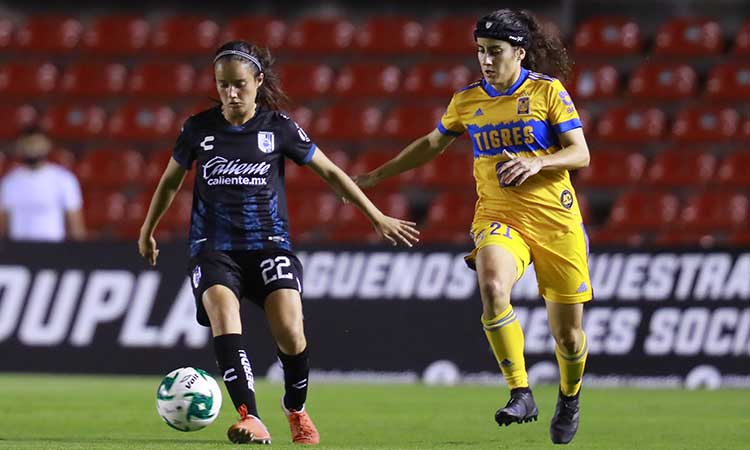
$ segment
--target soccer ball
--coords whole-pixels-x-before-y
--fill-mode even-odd
[[[199,430],[211,424],[217,417],[221,408],[222,398],[221,390],[214,378],[201,369],[187,367],[174,370],[165,376],[158,387],[156,405],[158,414],[169,426],[177,430],[186,432]]]

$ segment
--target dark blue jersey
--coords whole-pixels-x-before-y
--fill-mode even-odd
[[[281,112],[258,108],[254,117],[244,124],[235,126],[226,121],[218,106],[190,117],[185,123],[173,151],[173,158],[188,171],[196,161],[196,169],[190,235],[191,255],[196,255],[204,246],[216,250],[255,250],[267,248],[283,248],[291,251],[288,229],[288,217],[284,181],[284,160],[288,158],[301,165],[310,161],[316,148],[302,129],[291,119]]]

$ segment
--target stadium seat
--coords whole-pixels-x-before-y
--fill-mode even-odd
[[[83,27],[77,19],[69,16],[46,14],[29,15],[16,31],[15,38],[15,45],[20,51],[27,52],[53,54],[57,55],[71,53],[77,50],[83,31]]]
[[[105,148],[95,149],[85,153],[76,166],[76,173],[84,188],[113,189],[120,189],[134,182],[142,175],[143,159],[140,153],[133,149],[125,148]]]
[[[15,25],[13,21],[5,17],[0,17],[0,50],[7,51],[13,44],[13,39],[14,35]]]
[[[31,126],[35,124],[38,114],[36,110],[33,106],[26,104],[16,105],[3,102],[0,106],[0,117],[6,117],[0,123],[0,140],[8,140],[17,138],[20,133]]]
[[[710,99],[735,101],[750,100],[750,63],[730,63],[714,66],[710,72],[707,83],[707,94]]]
[[[687,199],[679,218],[679,225],[684,228],[697,231],[702,230],[714,231],[746,228],[750,222],[750,199],[747,192],[717,191],[709,191],[695,194]]]
[[[172,148],[158,149],[147,153],[141,175],[138,179],[133,182],[139,185],[145,190],[152,193],[157,185],[172,155]],[[192,168],[186,175],[179,191],[192,192],[195,179],[195,175],[197,171],[194,164]]]
[[[621,106],[610,109],[599,119],[596,129],[599,138],[607,141],[629,143],[650,143],[661,138],[666,130],[666,115],[659,109],[651,107]]]
[[[750,188],[750,162],[750,150],[739,150],[726,156],[721,163],[717,172],[718,181],[722,184],[729,186]]]
[[[129,78],[127,91],[130,97],[136,96],[158,98],[181,98],[193,92],[193,84],[195,76],[195,69],[190,65],[183,63],[157,62],[148,62],[132,68]]]
[[[653,185],[664,187],[689,187],[707,184],[713,179],[716,168],[716,157],[707,152],[687,151],[681,148],[676,148],[660,152],[654,159],[648,171],[648,182]]]
[[[59,72],[55,65],[48,63],[14,62],[3,64],[0,68],[0,95],[6,98],[11,97],[24,97],[25,101],[28,97],[38,97],[53,94],[58,81]]]
[[[312,138],[337,139],[360,139],[379,135],[381,131],[382,111],[376,107],[347,103],[338,103],[323,109],[318,114],[313,126]]]
[[[290,189],[287,192],[287,202],[289,217],[290,229],[294,232],[298,234],[309,231],[331,222],[337,220],[337,212],[341,201],[333,193],[327,192],[320,193],[316,192],[312,193],[306,190],[300,191]]]
[[[385,55],[420,53],[423,49],[423,26],[418,22],[410,18],[395,16],[379,16],[369,18],[357,31],[355,41],[358,50],[364,54]]]
[[[383,123],[383,130],[386,136],[399,139],[412,140],[428,133],[435,129],[446,108],[447,104],[408,103],[395,106],[389,111]]]
[[[431,189],[471,189],[474,183],[473,170],[473,155],[470,149],[461,147],[455,148],[447,148],[445,153],[440,155],[425,165],[416,170],[416,182]]]
[[[114,110],[107,126],[109,136],[116,139],[147,141],[157,139],[166,139],[175,140],[179,133],[179,125],[175,125],[175,112],[167,106],[161,105],[128,103]]]
[[[200,66],[200,69],[196,72],[192,91],[194,96],[198,97],[213,98],[219,99],[215,79],[214,66],[210,64]]]
[[[425,62],[412,65],[405,73],[400,93],[420,97],[432,97],[444,99],[446,105],[453,93],[471,83],[473,79],[479,78],[479,69],[475,75],[470,68],[462,64],[453,64]]]
[[[116,56],[135,55],[143,51],[148,43],[151,27],[145,19],[139,16],[114,14],[104,16],[94,17],[91,23],[84,33],[82,41],[84,52],[100,56]]]
[[[734,42],[733,49],[733,53],[737,55],[750,55],[750,20],[746,20],[742,25],[736,35]]]
[[[359,175],[367,173],[373,170],[394,157],[399,153],[400,149],[395,148],[390,150],[378,150],[362,152],[356,157],[349,167],[349,172],[353,175]],[[392,189],[407,186],[415,180],[416,176],[416,172],[412,170],[390,178],[378,184],[378,189]]]
[[[653,242],[654,245],[662,247],[676,247],[680,248],[691,247],[710,248],[714,247],[717,243],[719,241],[715,235],[705,233],[687,232],[681,230],[677,231],[664,232],[657,235]]]
[[[397,65],[373,63],[359,63],[345,66],[340,69],[335,84],[335,92],[338,96],[347,97],[380,97],[400,95],[401,77],[401,71]]]
[[[727,107],[699,104],[686,107],[679,111],[676,115],[672,129],[672,136],[680,143],[725,141],[734,137],[738,130],[740,122],[740,117],[736,110]]]
[[[636,231],[630,231],[619,229],[614,229],[606,227],[599,227],[587,230],[592,244],[597,246],[626,247],[636,248],[642,246],[646,240],[644,234]]]
[[[127,199],[124,194],[116,190],[108,190],[94,189],[83,191],[83,210],[85,223],[88,231],[93,231],[99,234],[111,225],[115,225],[121,222],[125,216],[127,205]]]
[[[696,94],[698,83],[697,75],[694,69],[688,65],[684,64],[654,63],[645,63],[634,70],[629,79],[628,91],[631,96],[643,100],[674,100],[692,97]]]
[[[750,114],[743,119],[739,129],[737,139],[744,141],[750,141]]]
[[[702,18],[673,18],[662,24],[656,32],[654,53],[658,55],[673,56],[690,56],[694,57],[718,55],[722,52],[724,44],[721,26],[713,20]]]
[[[295,62],[276,66],[274,69],[279,76],[285,93],[291,97],[293,101],[317,98],[320,96],[328,94],[333,86],[334,80],[334,72],[332,68],[326,64],[316,63]]]
[[[449,192],[441,194],[431,202],[428,210],[427,221],[427,225],[434,226],[440,226],[441,228],[454,230],[461,229],[468,233],[474,216],[475,206],[477,198],[475,192],[466,190],[465,192]]]
[[[205,57],[206,61],[211,60],[217,47],[220,29],[216,22],[203,17],[177,15],[165,19],[154,27],[150,47],[151,51],[170,56],[185,56],[192,55]]]
[[[163,230],[168,231],[177,239],[187,239],[188,237],[191,218],[193,195],[189,190],[181,189],[176,195],[172,203],[160,222],[159,225]]]
[[[314,120],[316,116],[310,108],[303,106],[297,106],[289,111],[289,116],[304,130],[308,132],[312,129]],[[315,135],[311,138],[315,141]]]
[[[429,24],[426,28],[424,38],[424,43],[429,54],[440,54],[445,55],[453,54],[468,57],[476,53],[476,45],[473,34],[476,24],[477,18],[473,16],[445,16]]]
[[[606,151],[594,152],[591,156],[590,165],[578,170],[575,182],[584,186],[601,187],[619,187],[633,185],[639,182],[642,178],[645,172],[646,164],[646,158],[642,153],[622,150],[610,150]]]
[[[71,65],[66,68],[60,82],[60,91],[66,96],[96,98],[115,96],[121,94],[125,88],[127,71],[124,65],[117,63],[108,63],[85,61],[87,62],[76,63]]]
[[[53,105],[49,107],[44,116],[41,123],[43,128],[55,139],[70,140],[83,140],[93,138],[99,136],[103,133],[106,122],[106,114],[103,108],[96,106],[90,106],[63,103]]]
[[[678,216],[679,210],[679,199],[673,194],[663,193],[656,191],[649,192],[633,191],[624,193],[615,202],[610,213],[607,225],[610,230],[641,231],[663,229],[669,228]]]
[[[730,246],[739,247],[750,247],[750,228],[745,230],[738,230],[730,233],[727,237],[727,242]]]
[[[64,148],[54,148],[50,153],[48,157],[48,161],[59,165],[71,171],[74,171],[77,163],[75,154],[71,151]]]
[[[617,71],[612,65],[575,65],[570,82],[565,83],[572,97],[576,100],[595,100],[611,98],[617,96],[619,87],[619,80]]]
[[[617,56],[630,55],[639,53],[642,47],[642,39],[639,27],[635,21],[625,17],[600,17],[592,18],[577,25],[574,40],[574,49],[577,54],[586,55]]]
[[[355,28],[353,24],[346,19],[309,17],[301,20],[293,25],[290,30],[287,41],[287,46],[290,51],[305,53],[325,54],[346,52],[351,49],[354,40]]]
[[[333,230],[330,234],[331,239],[335,241],[376,242],[380,240],[380,238],[365,215],[354,206],[350,204],[346,204],[340,206],[336,214],[336,219]],[[409,202],[404,196],[398,193],[393,193],[383,194],[378,192],[368,193],[369,198],[385,215],[406,220],[410,220]]]
[[[304,166],[300,166],[288,159],[285,165],[285,184],[290,189],[300,191],[323,191],[329,189],[323,179],[314,172],[310,167]],[[348,153],[340,150],[332,149],[324,149],[326,156],[340,168],[345,171],[348,171],[350,157]]]
[[[579,210],[581,214],[584,224],[590,223],[592,220],[592,208],[590,203],[586,194],[580,191],[576,191],[576,199],[578,203]]]
[[[287,34],[288,28],[285,22],[276,18],[268,16],[263,16],[254,15],[250,16],[237,16],[230,19],[224,28],[221,41],[224,42],[232,40],[243,40],[250,43],[273,50],[277,49],[283,46]]]

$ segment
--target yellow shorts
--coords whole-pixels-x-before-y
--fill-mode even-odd
[[[541,244],[524,238],[518,231],[498,221],[480,220],[472,224],[472,234],[475,244],[474,250],[465,258],[468,265],[474,269],[476,255],[480,249],[490,245],[497,245],[511,253],[515,259],[517,271],[517,280],[521,278],[527,266],[532,262],[534,263],[540,296],[551,302],[570,304],[587,302],[593,298],[588,267],[588,238],[583,226],[571,230],[552,241]]]

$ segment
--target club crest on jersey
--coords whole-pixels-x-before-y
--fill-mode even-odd
[[[518,98],[517,107],[517,114],[520,115],[526,115],[530,114],[530,97],[526,96]]]
[[[200,280],[202,275],[201,271],[201,267],[198,265],[196,265],[192,273],[192,280],[194,288],[197,289],[200,283]]]
[[[273,152],[275,148],[274,132],[260,131],[258,134],[258,147],[261,151],[265,153],[269,153]]]
[[[560,197],[560,201],[563,207],[570,210],[574,202],[572,193],[568,190],[566,189],[564,190],[563,190]]]

